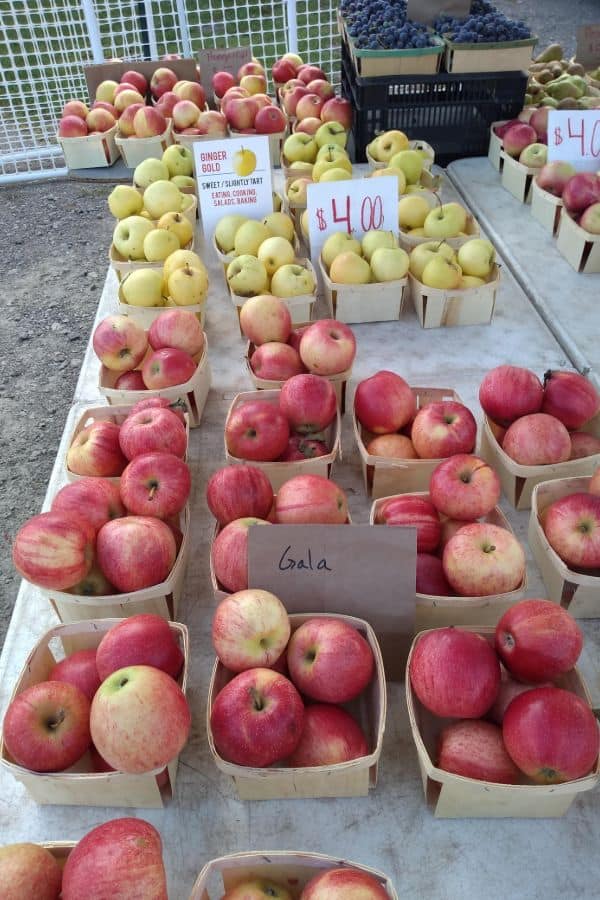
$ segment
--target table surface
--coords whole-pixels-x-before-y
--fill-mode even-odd
[[[393,880],[400,897],[459,898],[593,898],[598,896],[600,821],[599,791],[581,795],[564,818],[541,820],[436,820],[426,806],[401,683],[388,685],[388,716],[378,784],[365,799],[240,802],[229,779],[216,769],[209,754],[205,730],[206,695],[214,656],[209,638],[214,602],[209,579],[209,546],[213,524],[204,501],[204,484],[212,471],[224,464],[222,432],[226,411],[234,394],[250,387],[243,363],[244,347],[219,265],[199,238],[199,251],[211,270],[206,325],[213,382],[201,426],[191,432],[189,460],[193,472],[191,550],[179,618],[189,627],[191,651],[188,695],[193,715],[192,737],[181,754],[175,798],[163,811],[36,805],[5,769],[0,771],[0,842],[76,840],[97,824],[121,815],[138,815],[153,823],[162,834],[171,900],[185,900],[201,867],[210,859],[234,851],[286,849],[318,851],[352,859],[385,871]],[[491,367],[508,362],[529,367],[541,374],[548,367],[570,366],[564,351],[505,265],[492,325],[422,331],[412,308],[405,309],[399,322],[354,326],[358,348],[350,388],[350,405],[355,384],[379,368],[391,368],[414,385],[452,387],[479,417],[477,390],[483,374]],[[33,586],[22,583],[0,661],[0,714],[4,709],[27,654],[38,638],[57,622],[48,602]],[[335,465],[334,478],[348,493],[353,522],[368,523],[370,503],[364,493],[358,453],[353,440],[350,417],[343,417],[343,462]],[[581,622],[587,641],[582,667],[594,698],[600,699],[600,619]],[[88,346],[74,400],[77,404],[98,405],[98,362]],[[64,482],[65,449],[80,406],[71,410],[48,489],[47,501]],[[98,311],[98,319],[116,311],[116,276],[109,270]],[[529,512],[518,512],[501,503],[519,539],[525,546]],[[540,575],[527,549],[528,596],[545,596]],[[456,190],[445,180],[444,200],[457,199]],[[522,227],[537,237],[537,225],[530,217]],[[470,161],[479,173],[478,161]]]

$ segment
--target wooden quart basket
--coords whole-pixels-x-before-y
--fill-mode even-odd
[[[487,282],[480,286],[451,290],[433,288],[425,285],[409,272],[408,276],[410,293],[417,316],[422,327],[426,329],[431,328],[489,324],[492,320],[500,281],[500,268],[495,264]]]
[[[532,191],[532,185],[534,178],[539,172],[539,168],[529,168],[510,156],[503,149],[500,151],[501,167],[501,182],[503,187],[519,201],[527,204],[531,203]]]
[[[167,126],[163,134],[146,138],[128,137],[122,137],[117,135],[115,139],[126,166],[129,168],[134,168],[145,159],[150,158],[161,159],[166,148],[174,142],[170,119]]]
[[[298,264],[307,269],[312,273],[314,281],[314,291],[310,294],[304,294],[291,297],[281,298],[288,308],[294,325],[307,322],[312,319],[314,306],[317,300],[318,284],[317,274],[311,262],[308,258],[296,258],[293,263]],[[240,309],[249,298],[236,294],[230,290],[228,284],[228,288],[231,300],[236,309],[239,318]]]
[[[595,274],[600,273],[600,236],[586,231],[571,218],[565,211],[560,218],[557,235],[557,250],[577,272],[585,274]]]
[[[57,141],[62,149],[68,169],[102,168],[112,166],[121,155],[117,142],[117,133],[118,127],[116,123],[112,128],[105,132],[78,137],[61,137],[57,135]]]
[[[407,294],[408,276],[393,281],[363,284],[341,284],[331,281],[321,256],[319,262],[320,273],[326,299],[334,318],[342,322],[350,324],[399,320]]]
[[[558,232],[562,216],[563,204],[562,199],[540,188],[537,181],[537,177],[534,177],[532,182],[531,191],[531,214],[551,236],[556,236]]]

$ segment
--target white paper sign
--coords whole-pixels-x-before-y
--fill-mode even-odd
[[[548,116],[548,160],[570,162],[580,171],[600,171],[600,109],[592,110],[551,110]]]
[[[261,218],[273,211],[272,180],[268,136],[260,135],[235,137],[209,141],[198,141],[193,145],[198,198],[205,238],[210,239],[219,220],[225,215],[240,214],[252,218]]]
[[[326,237],[335,232],[344,231],[360,239],[367,231],[376,229],[390,231],[398,235],[398,181],[393,175],[380,177],[353,179],[323,183],[309,184],[307,188],[307,203],[309,236],[313,265],[317,262]]]

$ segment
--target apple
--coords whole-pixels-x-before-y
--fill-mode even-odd
[[[158,390],[172,386],[185,384],[192,379],[196,371],[197,365],[189,354],[176,348],[166,347],[152,352],[145,360],[142,369],[142,375],[147,388],[153,390]]]
[[[259,260],[263,262],[269,276],[273,276],[276,271],[284,265],[288,265],[293,263],[295,258],[295,251],[290,241],[283,237],[279,236],[271,236],[262,241],[259,246],[256,254]],[[240,230],[246,226],[242,226]]]
[[[503,741],[502,730],[498,725],[481,720],[468,719],[447,725],[440,733],[437,744],[437,767],[445,771],[468,778],[500,784],[516,784],[520,782],[521,773],[507,752]]]
[[[263,400],[252,400],[242,404],[230,412],[225,425],[225,439],[228,452],[238,459],[261,461],[274,461],[285,451],[289,437],[289,425],[284,415],[275,405]]]
[[[389,161],[388,165],[392,168],[397,168],[401,170],[405,176],[407,185],[417,185],[420,181],[424,165],[424,159],[421,153],[415,150],[407,149],[394,154]]]
[[[267,82],[265,76],[261,74],[246,74],[241,78],[239,83],[241,87],[248,91],[250,95],[264,94],[267,88]]]
[[[369,146],[370,155],[377,161],[382,162],[389,162],[393,156],[402,151],[409,149],[409,140],[405,133],[395,129],[386,131],[380,134],[373,140]]]
[[[220,756],[230,762],[243,766],[266,767],[286,758],[294,751],[300,739],[304,718],[304,705],[298,692],[290,680],[283,675],[268,668],[258,667],[241,672],[223,687],[215,699],[210,710],[210,727],[215,746]]]
[[[152,183],[156,181],[168,181],[170,176],[170,172],[167,165],[164,161],[152,158],[148,158],[139,163],[134,170],[133,178],[133,182],[135,186],[145,189]]]
[[[254,127],[254,122],[260,106],[251,97],[241,97],[237,98],[228,99],[224,107],[224,113],[229,123],[235,130],[240,131]]]
[[[445,576],[441,559],[439,557],[429,553],[418,553],[416,561],[416,593],[432,596],[451,596],[452,590]]]
[[[594,386],[588,379],[576,372],[570,371],[558,371],[548,370],[544,375],[544,393],[542,407],[542,412],[558,418],[569,430],[579,429],[597,414],[600,407],[600,395]]]
[[[113,104],[113,102],[115,93],[118,83],[112,80],[105,80],[100,83],[96,89],[95,95],[95,99]]]
[[[86,118],[86,124],[90,132],[104,132],[108,131],[116,125],[116,117],[110,112],[101,108],[97,108],[90,111]]]
[[[334,319],[322,319],[310,325],[302,335],[300,343],[300,358],[311,374],[327,376],[344,372],[351,368],[356,354],[356,340],[353,332],[350,327]]]
[[[507,593],[517,589],[523,582],[526,570],[525,555],[521,546],[512,533],[506,529],[487,523],[476,522],[466,525],[457,531],[444,547],[442,561],[445,575],[450,585],[459,596],[481,597]]]
[[[332,97],[326,100],[321,110],[321,118],[324,123],[336,122],[343,126],[346,131],[349,131],[352,125],[353,111],[352,105],[348,99],[340,97]]]
[[[331,264],[329,274],[331,281],[338,284],[368,284],[371,280],[371,268],[368,261],[352,251],[344,251],[336,256]]]
[[[97,531],[106,521],[126,514],[121,502],[118,485],[101,477],[84,477],[77,481],[66,485],[58,491],[52,502],[51,511],[75,515],[85,519]]]
[[[109,112],[117,121],[118,114],[113,104],[103,101],[99,100],[95,100],[92,104],[90,109],[104,109]]]
[[[410,255],[410,271],[418,280],[422,280],[423,271],[428,263],[439,255],[447,260],[452,262],[456,262],[456,256],[453,249],[449,245],[444,242],[439,242],[429,241],[418,245],[413,249]]]
[[[502,670],[500,687],[495,701],[487,714],[487,718],[499,725],[501,725],[507,708],[514,698],[524,692],[537,687],[552,687],[555,685],[551,682],[546,682],[534,684],[528,684],[514,680],[504,667]]]
[[[159,615],[151,614],[138,614],[123,620],[110,628],[103,637],[95,652],[97,669],[102,682],[116,671],[126,667],[140,665],[153,666],[165,672],[173,678],[177,678],[182,668],[184,661],[183,654],[167,621]]]
[[[193,357],[203,354],[205,343],[204,333],[197,317],[192,313],[180,308],[167,309],[153,320],[147,334],[149,344],[153,351],[169,347],[181,350]]]
[[[67,769],[81,758],[90,745],[90,700],[79,688],[70,683],[59,681],[42,681],[27,688],[16,696],[8,706],[3,720],[3,740],[7,751],[18,765],[35,772],[57,772]]]
[[[570,432],[571,446],[570,460],[584,458],[588,456],[595,455],[600,453],[600,439],[591,434],[584,432],[574,431],[576,432]]]
[[[373,252],[370,263],[372,274],[372,280],[375,282],[389,282],[403,279],[407,275],[409,268],[409,255],[401,248],[397,247],[391,248],[379,247]]]
[[[347,497],[337,484],[320,475],[307,474],[293,477],[280,487],[275,498],[275,513],[276,521],[281,524],[346,524],[348,517]]]
[[[557,784],[586,776],[594,768],[598,755],[600,740],[597,721],[588,704],[574,693],[555,687],[537,687],[514,698],[507,709],[502,724],[503,739],[508,753],[519,768],[535,782],[541,784]]]
[[[172,91],[177,83],[178,79],[174,72],[170,68],[164,67],[158,67],[151,76],[150,85],[150,90],[154,99],[158,99],[167,91]]]
[[[249,527],[256,525],[267,525],[272,523],[253,516],[246,516],[234,520],[225,525],[215,538],[211,547],[211,564],[217,581],[227,590],[233,593],[248,589],[248,554],[247,545]]]
[[[167,900],[167,890],[166,875],[162,859],[162,845],[159,833],[151,824],[139,818],[120,818],[110,820],[94,828],[85,835],[71,851],[64,866],[61,898],[65,900],[99,900],[103,897],[138,896],[153,900]]]
[[[296,105],[295,115],[297,119],[301,120],[305,118],[314,117],[320,118],[321,111],[325,103],[324,99],[317,94],[307,92],[304,96],[300,97]]]
[[[58,133],[60,137],[72,138],[77,137],[82,137],[88,135],[88,127],[85,120],[77,115],[67,115],[60,119],[58,129]]]
[[[307,186],[312,183],[312,179],[307,177],[300,177],[291,182],[287,190],[287,198],[290,204],[293,204],[298,207],[307,205]]]
[[[318,146],[315,137],[301,132],[296,132],[287,137],[283,145],[282,151],[287,160],[291,163],[298,162],[314,163],[318,150]],[[291,100],[284,103],[288,115],[295,115],[288,107],[291,105]],[[303,93],[306,91],[299,88]],[[295,99],[298,103],[299,97]]]
[[[569,460],[571,451],[571,441],[565,425],[556,417],[542,412],[523,416],[510,424],[502,441],[502,448],[509,457],[519,464],[533,466],[559,463]]]
[[[182,100],[188,100],[194,103],[200,110],[204,109],[206,102],[206,96],[202,84],[196,81],[183,80],[176,82],[172,91]]]
[[[226,278],[230,289],[236,296],[249,297],[265,293],[269,286],[269,278],[264,264],[251,254],[243,254],[234,259],[227,267]]]
[[[439,239],[443,239],[456,236],[461,232],[466,231],[467,221],[467,212],[459,203],[448,203],[441,204],[428,213],[423,224],[425,236]]]
[[[490,241],[476,238],[465,242],[458,250],[457,259],[462,271],[463,275],[479,277],[485,279],[491,274],[495,261],[495,250]]]
[[[193,173],[193,156],[189,148],[177,144],[173,144],[166,149],[163,154],[162,159],[168,169],[170,177],[177,175],[184,175],[191,176]]]
[[[128,70],[121,76],[120,81],[122,83],[132,84],[140,94],[145,95],[148,90],[148,84],[147,80],[142,73],[134,70]]]
[[[151,221],[139,215],[132,215],[118,222],[114,229],[112,241],[115,248],[124,259],[133,260],[145,260],[143,245],[146,235],[152,230],[153,226]]]
[[[49,850],[37,844],[22,842],[0,847],[0,883],[3,889],[3,900],[23,900],[28,897],[38,900],[57,900],[61,895],[62,869],[57,860]]]
[[[176,556],[176,544],[172,531],[166,523],[156,517],[129,515],[104,524],[98,533],[96,546],[97,560],[102,571],[112,584],[122,593],[130,593],[164,582],[172,569]]]
[[[151,397],[147,397],[136,402],[129,411],[130,416],[140,411],[152,408],[167,408],[177,416],[183,424],[186,424],[186,415],[187,408],[183,399],[172,400],[166,397],[155,396]]]
[[[77,434],[67,452],[67,467],[69,471],[76,475],[102,478],[119,476],[127,464],[127,460],[119,445],[120,426],[108,420],[98,420],[85,427]]]
[[[237,83],[235,77],[232,73],[225,71],[218,71],[213,74],[212,79],[212,85],[215,96],[220,99],[226,92],[230,88],[234,87]]]
[[[292,434],[289,439],[288,446],[286,450],[279,459],[279,461],[300,461],[304,459],[311,459],[329,455],[331,451],[323,441],[309,438],[300,434]]]
[[[80,581],[89,571],[92,564],[96,532],[92,525],[80,516],[67,515],[62,512],[47,512],[35,516],[26,521],[18,530],[13,542],[12,551],[12,561],[20,575],[40,587],[61,590],[68,588]]]
[[[205,135],[210,135],[215,138],[228,136],[228,125],[226,117],[220,112],[213,110],[203,110],[200,114],[196,123],[196,127],[199,133]]]
[[[479,401],[485,413],[495,422],[501,425],[508,425],[520,417],[540,412],[542,406],[544,391],[542,383],[534,373],[526,368],[510,365],[501,365],[487,372],[482,381],[479,390]]]
[[[562,200],[567,210],[573,215],[577,215],[583,212],[590,206],[600,201],[600,177],[596,174],[587,172],[574,174],[567,182],[562,193]]]
[[[273,898],[273,900],[292,900],[292,894],[279,884],[265,878],[260,877],[246,880],[229,889],[222,896],[222,900],[265,900],[265,898]]]
[[[427,404],[417,412],[411,428],[411,440],[419,458],[436,459],[450,456],[457,453],[468,454],[474,450],[477,430],[477,424],[474,417],[468,408],[461,403],[453,401],[440,401]]]
[[[414,459],[419,458],[417,454],[411,439],[404,435],[395,434],[382,434],[370,440],[366,447],[367,454],[371,455],[395,459]]]
[[[324,242],[321,252],[321,257],[328,271],[336,257],[343,253],[350,252],[360,256],[362,252],[361,242],[346,232],[340,232],[331,233]]]
[[[511,675],[523,682],[541,682],[551,680],[573,668],[579,658],[583,644],[583,635],[577,623],[567,611],[557,604],[544,599],[528,599],[519,602],[507,610],[496,625],[495,638],[496,651]]]
[[[357,384],[354,400],[354,408],[357,419],[364,428],[375,434],[386,434],[398,431],[412,420],[416,411],[416,399],[410,387],[405,380],[395,373],[387,370],[382,370]]]
[[[111,214],[119,219],[124,219],[130,216],[139,214],[143,208],[143,201],[142,196],[132,185],[117,185],[108,197],[108,203]]]
[[[285,131],[287,122],[285,115],[280,109],[274,106],[265,106],[257,112],[254,123],[257,134],[278,134]]]
[[[417,538],[417,553],[425,553],[434,551],[439,544],[441,533],[441,525],[437,511],[428,498],[407,494],[387,500],[380,505],[376,518],[376,524],[385,524],[389,526],[406,526],[416,528]]]
[[[285,213],[280,211],[270,213],[262,220],[262,224],[268,228],[274,236],[278,236],[286,238],[289,242],[294,243],[295,232],[294,223],[291,217]]]
[[[311,295],[315,292],[316,286],[316,282],[311,270],[298,263],[289,263],[281,266],[275,271],[271,279],[271,291],[277,296],[284,298]]]
[[[200,268],[186,263],[186,264],[175,269],[169,276],[167,280],[167,290],[169,301],[178,306],[200,305],[205,302],[208,290],[208,276],[204,265]],[[163,281],[166,273],[163,268]]]
[[[460,268],[457,263],[446,259],[438,253],[434,258],[427,263],[424,267],[421,280],[425,285],[442,290],[454,290],[460,288],[462,281],[462,273]]]
[[[114,100],[114,105],[117,112],[120,116],[129,106],[134,105],[139,106],[143,109],[151,109],[151,107],[145,107],[144,102],[144,98],[135,89],[124,87],[126,88],[119,92],[115,91]]]
[[[298,67],[293,61],[282,57],[273,64],[271,72],[273,81],[277,84],[282,84],[295,77]]]
[[[304,724],[300,741],[295,750],[288,760],[288,764],[293,767],[307,767],[327,765],[334,765],[367,756],[369,751],[366,737],[362,729],[353,717],[345,710],[337,705],[316,703],[305,707]]]
[[[287,343],[275,342],[268,342],[259,346],[251,355],[249,361],[251,368],[258,378],[274,381],[284,381],[303,372],[304,367],[297,351]]]
[[[316,79],[319,79],[327,81],[327,77],[323,69],[314,65],[307,64],[303,64],[298,67],[296,74],[297,78],[305,84],[307,84]]]
[[[539,187],[543,190],[557,197],[561,197],[565,187],[570,178],[577,173],[574,166],[567,162],[551,162],[545,164],[537,175],[536,180]]]
[[[303,889],[300,895],[300,900],[386,900],[389,896],[384,886],[371,874],[348,867],[326,870],[314,876]]]
[[[352,172],[352,164],[348,158],[339,154],[328,153],[317,158],[313,166],[311,174],[313,181],[319,181],[324,180],[325,173],[330,173],[334,170],[342,169],[351,176]],[[333,176],[327,175],[331,178]]]
[[[500,665],[494,650],[485,638],[474,632],[449,627],[427,631],[419,638],[413,648],[409,664],[409,675],[412,688],[423,706],[435,715],[445,718],[478,719],[487,712],[496,698],[500,683]]]
[[[146,188],[144,194],[144,206],[152,218],[157,220],[166,213],[172,211],[179,212],[181,209],[183,196],[180,190],[170,181],[155,181]]]
[[[527,146],[536,142],[538,138],[537,133],[533,127],[525,122],[511,125],[502,136],[503,148],[506,153],[516,159]]]
[[[466,520],[475,520],[490,513],[499,501],[501,493],[500,479],[497,474],[486,461],[472,454],[455,454],[439,464],[432,473],[429,486],[430,498],[439,512],[453,519]]]
[[[144,108],[144,103],[134,103],[129,106],[119,115],[117,111],[118,118],[117,123],[120,136],[126,138],[135,136],[134,123],[135,116],[139,110]]]
[[[78,688],[91,701],[102,680],[99,675],[96,662],[96,649],[83,649],[73,653],[54,665],[48,675],[48,681],[57,681],[71,684]]]
[[[165,407],[150,407],[128,415],[120,427],[119,438],[120,447],[127,459],[131,460],[140,455],[157,452],[167,452],[183,459],[187,449],[187,436],[185,426],[174,412]]]
[[[62,118],[71,115],[77,116],[82,119],[85,120],[90,111],[86,104],[81,101],[75,100],[70,100],[64,106],[61,115]]]
[[[217,655],[225,667],[235,673],[258,667],[271,667],[284,652],[290,636],[290,624],[287,612],[281,601],[273,594],[267,591],[255,589],[245,589],[237,592],[222,600],[215,610],[212,625],[212,641]]]
[[[143,244],[144,256],[147,261],[152,262],[163,261],[172,253],[181,247],[177,235],[168,230],[155,228],[146,235]],[[162,295],[162,276],[158,273],[152,273],[156,279],[158,287],[155,298],[149,296],[142,305],[148,306],[152,305],[161,306],[165,304]],[[132,272],[127,276],[129,290],[132,286],[131,277],[140,273]],[[131,302],[126,297],[126,302]],[[155,302],[151,303],[154,298]]]
[[[209,509],[220,525],[225,525],[236,519],[247,517],[266,519],[273,503],[273,492],[269,479],[261,469],[250,465],[225,466],[211,475],[206,486],[206,498]]]
[[[120,483],[120,490],[123,501],[130,513],[141,516],[153,516],[164,519],[174,516],[181,512],[189,498],[191,487],[191,476],[189,466],[182,459],[170,452],[155,452],[144,452],[135,456],[122,473]]]
[[[600,203],[594,203],[585,210],[581,216],[578,223],[580,227],[589,233],[595,235],[600,234]]]
[[[195,125],[200,115],[200,109],[195,103],[190,100],[179,100],[173,107],[172,116],[173,122],[175,129],[180,131],[184,129]]]
[[[334,386],[325,378],[310,373],[296,375],[288,379],[282,387],[279,396],[279,406],[293,430],[301,434],[309,434],[322,431],[335,419],[337,408],[337,400]]]
[[[600,497],[590,493],[576,492],[563,497],[550,504],[544,512],[543,530],[550,545],[567,566],[571,568],[593,569],[600,567]]]
[[[529,168],[541,169],[547,163],[548,153],[548,148],[546,144],[537,142],[531,144],[522,150],[519,156],[519,162]]]
[[[286,305],[280,298],[269,295],[258,295],[247,300],[240,309],[240,328],[249,341],[257,347],[273,341],[286,342],[291,334],[291,315]]]
[[[261,75],[265,76],[266,73],[264,68],[258,61],[253,59],[251,62],[245,63],[237,70],[237,77],[238,83],[245,75]]]
[[[404,196],[399,200],[398,207],[398,219],[400,228],[406,230],[424,226],[425,220],[431,211],[431,207],[425,198],[416,195]]]

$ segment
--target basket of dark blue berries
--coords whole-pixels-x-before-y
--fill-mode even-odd
[[[439,16],[434,23],[434,30],[443,37],[446,46],[445,67],[448,73],[494,72],[527,70],[531,62],[533,48],[538,41],[524,22],[511,19],[499,11],[487,0],[473,0],[468,17],[459,19],[449,15]]]

